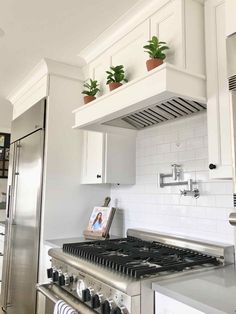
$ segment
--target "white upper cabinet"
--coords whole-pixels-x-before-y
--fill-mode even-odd
[[[90,132],[84,131],[83,152],[83,161],[82,184],[135,184],[135,170],[136,166],[135,161],[136,143],[134,134],[129,136],[109,133]]]
[[[230,113],[230,107],[227,75],[226,52],[225,27],[225,2],[221,0],[208,0],[205,5],[206,45],[207,84],[207,92],[208,100],[207,104],[208,126],[208,139],[209,161],[209,166],[210,178],[215,179],[224,179],[232,177],[232,163],[231,140]]]
[[[234,0],[226,0],[225,3],[225,7],[226,25],[226,36],[229,36],[235,33],[236,33],[236,1]]]

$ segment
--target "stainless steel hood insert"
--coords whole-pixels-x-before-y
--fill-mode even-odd
[[[121,119],[129,124],[138,130],[164,122],[174,119],[186,116],[206,110],[206,105],[202,103],[196,101],[184,99],[180,97],[176,97],[147,108],[143,110],[139,111],[123,117]],[[113,125],[114,120],[106,123],[108,125]]]

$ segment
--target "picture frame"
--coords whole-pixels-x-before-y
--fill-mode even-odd
[[[83,234],[86,239],[104,239],[109,238],[109,232],[115,212],[115,208],[111,207],[96,206],[93,210],[89,220],[87,228],[85,229]]]

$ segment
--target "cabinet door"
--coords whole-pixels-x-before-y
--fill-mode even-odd
[[[162,294],[156,292],[155,295],[155,314],[204,314],[204,313],[185,304],[175,300],[169,297]]]
[[[83,151],[84,149],[83,158],[83,168],[82,183],[85,184],[103,183],[104,179],[103,180],[104,174],[104,133],[86,131],[84,132]]]
[[[226,8],[225,7],[226,13],[225,11],[226,21],[226,36],[229,36],[235,33],[236,33],[236,1],[234,0],[226,0],[225,4]]]
[[[208,0],[205,7],[206,35],[206,56],[207,78],[207,90],[208,100],[207,105],[208,127],[208,138],[209,160],[209,165],[212,164],[210,172],[210,178],[215,179],[223,179],[232,177],[232,166],[231,143],[230,112],[230,107],[227,77],[226,51],[225,28],[225,3],[221,0]]]

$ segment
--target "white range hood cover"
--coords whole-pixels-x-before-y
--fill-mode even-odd
[[[146,74],[146,75],[132,81],[86,105],[80,107],[73,112],[75,115],[75,124],[74,128],[102,131],[108,130],[110,126],[121,128],[139,130],[162,122],[198,112],[206,109],[206,94],[205,77],[201,75],[193,74],[166,63],[164,64]]]

